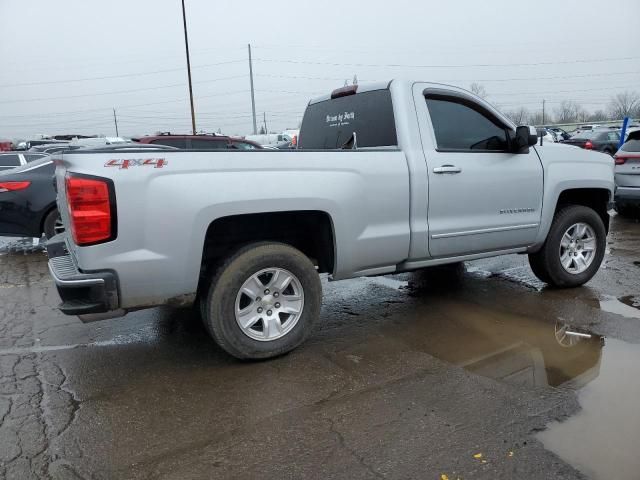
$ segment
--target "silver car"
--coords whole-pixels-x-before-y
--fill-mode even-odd
[[[635,130],[629,134],[626,141],[615,155],[615,178],[616,188],[615,199],[616,209],[618,213],[624,216],[640,216],[640,130]]]

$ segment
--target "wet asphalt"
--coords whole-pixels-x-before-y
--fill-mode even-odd
[[[511,256],[468,263],[462,268],[441,268],[400,275],[324,283],[325,296],[320,326],[310,340],[289,355],[258,363],[236,361],[217,347],[190,311],[159,308],[136,312],[115,320],[84,324],[55,310],[59,299],[47,271],[45,253],[30,239],[0,239],[0,478],[110,479],[115,478],[184,478],[497,479],[640,478],[640,267],[640,222],[614,217],[603,268],[587,286],[570,290],[549,290],[532,276],[524,256]]]

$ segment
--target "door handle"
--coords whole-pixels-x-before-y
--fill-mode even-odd
[[[435,167],[433,170],[434,173],[439,174],[456,174],[462,172],[462,169],[459,167],[451,165],[443,165],[440,167]]]

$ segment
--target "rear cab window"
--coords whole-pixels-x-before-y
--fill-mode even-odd
[[[305,111],[298,139],[298,149],[339,149],[349,145],[355,135],[357,148],[364,148],[397,146],[397,137],[390,89],[381,89],[357,93],[332,99],[323,100],[309,105]]]

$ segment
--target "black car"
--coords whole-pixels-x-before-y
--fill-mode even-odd
[[[64,230],[56,205],[56,193],[53,179],[55,171],[55,165],[50,155],[41,159],[5,172],[0,172],[0,236],[29,237],[40,237],[44,234],[48,239]],[[85,149],[89,151],[99,151],[103,152],[153,150],[175,150],[174,148],[155,145],[125,144],[107,145],[98,148]]]
[[[620,135],[618,131],[612,131],[607,129],[603,130],[597,129],[599,130],[584,131],[562,142],[563,144],[574,145],[586,149],[598,151],[612,155],[617,151],[620,139]]]
[[[14,169],[20,166],[26,165],[28,163],[44,157],[47,154],[39,153],[10,151],[8,152],[0,152],[0,172]]]
[[[62,229],[56,205],[56,194],[53,183],[53,176],[56,168],[50,157],[45,157],[29,164],[4,173],[0,173],[0,236],[39,237],[44,233],[48,239]]]

